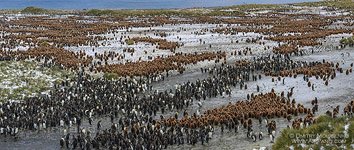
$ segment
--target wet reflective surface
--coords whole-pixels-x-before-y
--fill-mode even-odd
[[[271,4],[280,3],[290,3],[301,2],[316,1],[314,0],[271,0],[273,1],[265,0],[204,0],[98,0],[100,1],[94,0],[0,0],[0,9],[10,9],[17,8],[15,9],[24,8],[30,6],[34,6],[38,7],[54,9],[87,9],[98,8],[121,9],[155,9],[178,8],[206,7],[223,6],[245,4],[254,4],[252,3],[260,4],[267,3],[265,4],[273,3]]]

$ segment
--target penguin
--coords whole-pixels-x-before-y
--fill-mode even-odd
[[[260,131],[258,136],[259,140],[262,140],[263,138],[263,133],[261,132]]]
[[[255,141],[256,143],[257,137],[256,139],[256,134],[252,133],[251,137],[254,143]]]

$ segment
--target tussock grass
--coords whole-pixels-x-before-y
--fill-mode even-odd
[[[59,83],[67,78],[73,78],[74,74],[71,72],[63,70],[57,67],[47,68],[49,67],[42,67],[39,63],[28,61],[0,61],[0,101],[15,100],[21,100],[25,97],[32,96],[39,94],[43,92],[46,92],[53,86],[55,82]]]
[[[134,40],[130,39],[127,39],[126,42],[128,45],[133,45],[135,43]]]
[[[221,16],[226,15],[231,16],[244,15],[244,13],[240,11],[229,12],[225,12],[220,9],[216,9],[212,8],[208,9],[204,9],[198,8],[200,9],[156,9],[136,10],[109,10],[91,9],[84,12],[83,13],[87,15],[94,16],[104,16],[125,17],[146,17],[165,16],[170,17],[174,16],[183,17],[189,17],[210,16]]]
[[[119,76],[117,74],[113,73],[104,73],[103,77],[106,79],[111,80],[119,79]]]
[[[30,6],[31,7],[27,7],[22,10],[21,13],[28,14],[45,14],[49,12],[48,10],[41,8]]]
[[[354,36],[352,37],[344,38],[340,40],[340,43],[344,45],[349,45],[347,46],[353,47],[354,45]]]
[[[349,118],[346,116],[336,118],[332,118],[326,115],[327,116],[321,116],[317,118],[316,123],[305,128],[301,129],[284,129],[281,134],[276,140],[275,144],[272,147],[273,150],[278,150],[289,149],[292,145],[295,150],[310,149],[308,148],[319,149],[322,145],[326,149],[340,149],[340,147],[344,145],[348,148],[352,148],[352,141],[354,137],[354,118]],[[315,139],[317,138],[302,138],[298,135],[315,135],[318,134],[319,138],[316,140],[309,142],[300,142],[306,146],[302,147],[299,143],[294,140],[299,139]],[[350,124],[348,131],[348,137],[344,137],[344,127],[346,124]],[[336,137],[337,143],[333,142],[329,142],[332,138],[333,140],[335,135]],[[344,143],[338,142],[338,141],[343,139]],[[348,122],[345,120],[348,119]]]
[[[325,1],[313,2],[308,2],[293,4],[297,6],[302,6],[317,7],[322,6],[333,7],[335,8],[348,10],[353,11],[354,9],[354,2],[351,0],[323,0]]]

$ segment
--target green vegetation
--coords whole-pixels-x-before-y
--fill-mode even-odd
[[[47,47],[51,45],[46,41],[42,41],[39,45],[42,47]]]
[[[1,11],[0,9],[0,14],[16,14],[20,12],[22,10],[12,9],[2,9]]]
[[[272,147],[272,149],[277,150],[289,149],[290,146],[292,146],[297,150],[313,148],[314,149],[320,149],[321,145],[326,149],[341,149],[340,147],[344,145],[349,149],[353,149],[352,141],[354,140],[354,118],[348,118],[347,116],[343,116],[338,118],[332,118],[326,115],[327,116],[321,116],[317,118],[316,123],[306,128],[300,129],[284,129],[281,134],[276,140],[275,144]],[[349,129],[347,130],[347,134],[344,134],[344,126],[349,124]],[[307,145],[303,147],[299,144],[304,144]]]
[[[94,16],[106,16],[125,17],[132,16],[137,17],[158,16],[170,16],[189,17],[208,16],[212,16],[231,15],[233,16],[238,15],[242,15],[244,14],[239,11],[230,12],[224,13],[226,12],[219,10],[221,9],[160,9],[140,10],[106,10],[92,9],[85,12],[84,13],[84,14]]]
[[[244,15],[246,11],[262,10],[275,9],[292,9],[288,6],[279,4],[247,4],[243,5],[239,5],[223,7],[209,8],[186,9],[161,9],[139,10],[106,10],[92,9],[85,12],[86,15],[99,16],[120,16],[118,17],[135,16],[139,17],[142,16],[174,16],[187,17],[210,16],[235,16]],[[224,10],[229,10],[231,9],[233,11],[226,11]]]
[[[59,82],[64,80],[66,76],[71,79],[74,75],[73,73],[61,69],[57,67],[47,68],[49,67],[41,67],[39,63],[27,61],[0,61],[0,101],[13,100],[21,100],[25,97],[32,96],[39,94],[42,92],[46,92],[52,87],[55,82]]]
[[[133,45],[135,43],[134,40],[128,39],[127,38],[126,43],[129,45]]]
[[[304,6],[317,7],[322,6],[333,7],[335,8],[348,10],[353,11],[354,9],[354,4],[353,0],[323,0],[325,1],[313,2],[307,2],[294,4],[294,5],[299,6]]]
[[[0,14],[15,14],[19,13],[28,14],[37,14],[35,15],[42,14],[50,14],[59,15],[76,14],[80,14],[80,10],[58,10],[46,9],[35,7],[27,7],[23,9],[0,9]]]
[[[119,79],[119,76],[117,74],[113,73],[104,73],[103,77],[109,80]]]
[[[188,15],[186,16],[195,15],[195,14],[187,10],[186,11],[172,10],[157,9],[151,10],[107,10],[91,9],[86,12],[86,15],[99,16],[112,16],[121,17],[134,16],[138,17],[145,16],[183,16]]]
[[[48,10],[42,8],[34,7],[27,7],[21,11],[21,13],[30,14],[45,14],[49,12]]]
[[[79,11],[81,10],[75,10],[71,11],[67,10],[51,10],[35,7],[28,7],[22,10],[0,10],[2,14],[10,13],[14,13],[18,12],[32,14],[76,14],[96,16],[105,16],[124,17],[135,16],[133,17],[156,16],[174,16],[187,17],[210,16],[235,16],[244,15],[246,11],[267,10],[277,10],[294,9],[288,5],[276,4],[245,4],[243,5],[239,5],[222,7],[208,8],[184,9],[158,9],[136,10],[126,10],[128,9],[120,10],[108,10],[94,9]],[[325,1],[311,2],[307,2],[291,4],[294,6],[314,6],[312,7],[325,6],[348,10],[354,10],[354,2],[351,0],[323,0]],[[231,9],[233,11],[223,11],[227,9]]]
[[[353,37],[343,38],[340,40],[340,43],[344,45],[350,45],[348,46],[353,47],[354,45],[354,35]]]
[[[278,9],[291,9],[288,6],[279,4],[245,4],[243,5],[239,5],[223,7],[219,8],[220,9],[231,9],[238,10],[244,12],[244,11],[261,10],[266,10],[273,9],[271,10]]]
[[[112,10],[102,10],[96,9],[92,9],[86,12],[87,15],[98,16],[109,15],[110,16],[114,14],[115,12]]]

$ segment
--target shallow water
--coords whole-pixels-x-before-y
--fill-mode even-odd
[[[315,0],[262,0],[98,0],[100,1],[94,0],[0,0],[0,9],[19,9],[24,8],[29,6],[33,6],[51,9],[90,9],[94,8],[109,9],[155,9],[178,8],[206,7],[224,6],[233,5],[247,4],[251,4],[255,3],[258,4],[265,3],[269,4],[280,3],[293,3],[300,2],[317,1]]]
[[[229,102],[233,102],[246,99],[246,95],[256,91],[256,85],[261,85],[261,92],[268,92],[273,88],[278,92],[294,87],[295,93],[294,98],[299,102],[304,103],[305,107],[310,106],[309,102],[316,96],[320,101],[319,113],[323,113],[333,106],[340,105],[342,106],[354,97],[352,85],[354,85],[354,74],[347,75],[343,74],[338,74],[336,78],[330,82],[329,86],[323,86],[323,81],[310,78],[311,82],[315,83],[316,87],[315,91],[312,91],[303,80],[301,76],[297,78],[287,78],[285,85],[271,82],[271,77],[264,77],[256,82],[247,82],[248,90],[241,90],[237,87],[233,88],[231,97],[217,97],[203,101],[203,107],[201,112],[206,110],[225,105]],[[20,137],[19,141],[8,140],[5,143],[5,138],[0,137],[0,150],[13,149],[59,149],[59,140],[63,132],[63,128],[54,128],[46,131],[34,132],[20,132]],[[254,143],[246,137],[244,129],[238,135],[232,132],[221,135],[218,127],[212,140],[204,146],[199,143],[195,146],[188,145],[174,146],[168,148],[171,149],[250,149],[258,146],[271,146],[269,137],[265,137],[265,140]],[[252,47],[255,56],[263,53],[267,54],[271,51],[265,51],[257,45],[247,44],[242,42],[236,45],[230,45],[228,41],[231,36],[219,36],[215,39],[210,34],[202,36],[204,41],[206,41],[206,45],[201,45],[197,42],[193,44],[193,36],[189,35],[192,30],[179,33],[178,35],[183,37],[183,42],[187,43],[185,47],[178,49],[178,53],[185,51],[190,52],[197,51],[204,48],[207,44],[213,44],[213,49],[220,49],[226,50],[241,49],[245,47]],[[315,54],[299,57],[294,57],[294,60],[305,61],[320,61],[323,59],[339,62],[344,61],[348,63],[342,67],[347,68],[350,62],[354,62],[354,58],[347,56],[342,58],[341,53],[350,52],[352,57],[354,53],[351,48],[340,50],[331,49],[325,51],[325,47],[335,45],[343,35],[334,35],[327,38],[323,46],[315,49]],[[201,66],[212,67],[213,63],[204,62],[197,65],[191,65],[189,69],[183,74],[172,75],[164,81],[153,83],[154,89],[162,90],[166,89],[173,88],[176,83],[181,83],[189,81],[193,82],[198,78],[207,78],[208,74],[202,74],[199,69]],[[110,124],[108,118],[95,118],[92,126],[89,126],[87,120],[84,120],[83,127],[88,128],[94,133],[95,127],[99,119],[101,119],[103,124],[103,128],[108,128]],[[283,119],[276,119],[279,126],[277,133],[279,135],[280,129],[285,128],[288,123]],[[187,110],[189,114],[194,112],[199,108],[195,101]],[[257,126],[255,130],[265,133],[265,129]],[[277,45],[275,43],[267,40],[267,45]],[[73,126],[69,131],[73,134],[76,132]],[[247,38],[246,36],[256,36],[256,34],[247,34],[243,38]],[[238,39],[242,35],[235,35],[234,39]],[[188,27],[193,28],[198,25],[188,25]],[[176,40],[171,35],[168,40]],[[230,57],[232,61],[239,58]],[[196,41],[201,37],[194,37]],[[205,49],[205,51],[211,51],[212,49]],[[134,54],[135,58],[140,55]],[[172,115],[172,112],[165,115]],[[244,58],[249,56],[241,56]],[[2,6],[0,0],[0,7]],[[159,112],[157,116],[161,114]]]
[[[261,92],[268,92],[273,87],[277,92],[286,90],[295,85],[295,93],[294,97],[298,102],[302,103],[307,107],[311,107],[310,100],[316,96],[320,99],[319,114],[322,114],[333,106],[340,105],[341,107],[354,97],[353,93],[349,92],[354,90],[350,87],[354,84],[352,80],[354,74],[347,75],[343,74],[338,74],[336,78],[330,82],[329,86],[318,86],[315,91],[311,91],[307,86],[306,82],[303,82],[301,76],[297,78],[287,78],[285,85],[273,83],[271,81],[271,77],[264,77],[256,82],[247,82],[249,88],[246,90],[241,90],[237,87],[232,88],[232,93],[231,97],[222,97],[220,96],[203,101],[203,106],[201,109],[202,113],[206,110],[225,105],[229,102],[234,102],[240,100],[246,99],[246,94],[249,93],[255,92],[256,85],[268,85],[265,87],[261,86]],[[199,142],[195,146],[189,145],[171,146],[167,149],[192,149],[196,150],[203,149],[235,149],[246,150],[258,147],[271,147],[270,138],[266,135],[262,141],[253,142],[249,139],[246,138],[246,130],[242,128],[239,133],[230,132],[226,131],[222,136],[220,133],[220,128],[216,126],[216,131],[208,144],[203,145]],[[60,149],[59,142],[60,137],[63,135],[63,128],[53,128],[45,131],[33,132],[28,131],[20,132],[20,139],[17,141],[0,137],[0,150],[10,150],[17,149],[21,150],[26,149],[47,149],[49,150]],[[154,83],[154,88],[161,90],[173,87],[174,84],[184,82],[188,80],[192,81],[199,77],[200,72],[196,70],[194,71],[186,72],[186,74],[173,76],[164,81]],[[350,52],[352,56],[354,53],[348,47],[347,49],[336,51],[324,51],[309,56],[297,57],[293,58],[296,60],[321,60],[327,56],[332,56],[330,60],[337,61],[343,59],[347,62],[354,62],[353,57],[341,57],[340,53]],[[103,128],[109,128],[110,122],[106,116],[102,118],[94,118],[93,125],[89,125],[87,120],[83,120],[83,127],[95,133],[95,128],[98,120],[102,120]],[[279,127],[277,131],[277,135],[280,135],[281,129],[285,128],[289,124],[285,119],[281,118],[279,119],[275,119]],[[255,131],[266,133],[265,124],[259,125],[257,120],[253,120],[255,123]],[[199,108],[195,101],[187,110],[189,114],[194,112]],[[67,130],[73,135],[77,132],[75,126]],[[311,78],[315,84],[321,85],[321,81]],[[173,111],[164,115],[169,116],[173,115]],[[160,112],[156,115],[159,116]],[[347,65],[342,67],[348,67]]]

